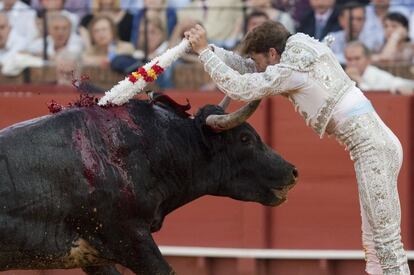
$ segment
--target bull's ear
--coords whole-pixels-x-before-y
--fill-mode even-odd
[[[209,115],[214,114],[224,114],[224,113],[223,109],[215,105],[207,105],[200,109],[199,109],[194,118],[194,121],[202,140],[203,144],[208,148],[212,149],[213,147],[214,142],[212,142],[221,136],[216,132],[209,126],[206,123],[206,119]]]

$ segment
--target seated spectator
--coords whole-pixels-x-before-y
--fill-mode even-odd
[[[44,52],[45,42],[47,43],[47,55],[53,59],[56,54],[60,51],[65,50],[73,52],[76,54],[80,54],[83,50],[82,41],[80,37],[76,33],[72,33],[71,30],[72,28],[70,19],[65,16],[65,15],[57,13],[49,16],[49,21],[48,30],[49,34],[46,40],[42,37],[38,38],[31,44],[27,47],[27,51],[32,54],[38,56],[43,56]]]
[[[13,30],[27,41],[25,43],[29,43],[34,40],[37,35],[36,28],[36,15],[35,11],[30,8],[31,7],[19,0],[4,0],[0,2],[0,11],[5,11],[7,14],[9,19],[9,23]]]
[[[251,9],[259,11],[265,12],[269,18],[271,20],[282,23],[287,29],[290,33],[295,33],[295,24],[291,16],[287,13],[277,9],[272,6],[272,0],[248,0],[248,4]]]
[[[85,54],[83,56],[83,64],[86,66],[99,66],[103,68],[108,68],[114,59],[119,56],[131,57],[134,51],[133,45],[127,42],[121,41],[118,39],[115,24],[112,19],[106,16],[94,16],[89,25],[89,34],[91,38],[91,48],[86,50]]]
[[[81,75],[81,56],[73,52],[65,50],[62,50],[56,55],[55,59],[56,83],[57,85],[72,86],[75,79],[80,79]]]
[[[9,23],[7,14],[3,12],[0,12],[0,64],[3,65],[5,61],[18,52],[25,49],[26,42],[24,38],[20,36],[17,32],[12,29]]]
[[[81,56],[72,52],[68,51],[61,51],[56,55],[55,62],[56,81],[52,84],[70,87],[76,89],[78,92],[90,94],[99,93],[104,93],[105,89],[95,85],[88,80],[88,78],[83,78],[81,74],[82,72],[82,67]]]
[[[48,16],[61,13],[71,20],[72,31],[74,34],[75,32],[76,34],[79,23],[79,19],[78,15],[70,12],[64,9],[65,0],[40,0],[40,4],[39,11],[45,11]]]
[[[343,29],[329,34],[333,36],[334,40],[331,46],[331,48],[340,63],[341,64],[345,64],[344,50],[347,43],[355,40],[362,41],[361,33],[365,20],[365,6],[357,2],[349,2],[341,7],[338,19],[340,25]],[[352,18],[352,24],[349,23]]]
[[[166,35],[168,39],[172,33],[175,26],[177,22],[177,15],[175,9],[168,6],[165,0],[144,0],[144,8],[140,9],[134,14],[131,33],[131,43],[135,44],[139,43],[141,31],[144,25],[144,18],[154,18],[156,17],[160,19],[163,26],[162,26],[166,31]]]
[[[88,25],[95,16],[100,15],[104,15],[110,17],[117,27],[118,36],[120,40],[129,42],[131,38],[132,19],[132,15],[128,12],[120,8],[119,1],[115,0],[92,0],[92,13],[89,14],[82,18],[80,25],[79,31],[85,44],[88,47],[90,47],[90,38],[88,32]]]
[[[145,26],[141,25],[139,37],[141,38],[135,45],[136,49],[138,49],[137,53],[135,53],[135,56],[143,58],[145,53],[145,48],[147,51],[147,60],[150,60],[164,52],[168,47],[168,43],[167,38],[166,31],[159,17],[148,18],[147,25],[147,30],[145,30]],[[147,41],[145,38],[145,31],[147,31]]]
[[[195,20],[200,20],[207,32],[209,40],[216,45],[229,49],[233,49],[237,44],[243,34],[243,16],[242,7],[244,3],[244,0],[229,0],[225,1],[221,0],[195,0],[190,4],[188,9],[183,9],[178,12],[178,21],[181,21],[185,18],[191,18]]]
[[[70,12],[77,14],[78,18],[80,18],[84,16],[88,13],[89,13],[90,5],[90,0],[65,0],[64,7],[64,9]],[[37,10],[40,10],[42,6],[41,5],[39,0],[31,0],[29,1],[31,6],[32,7]]]
[[[371,0],[369,5],[366,8],[366,18],[363,30],[362,35],[367,46],[375,53],[379,51],[382,47],[384,43],[384,32],[383,23],[384,19],[387,14],[395,9],[401,12],[401,7],[395,8],[390,5],[390,0]]]
[[[412,62],[414,54],[413,50],[413,46],[410,42],[408,35],[409,32],[408,27],[408,22],[407,18],[403,15],[399,13],[394,12],[386,15],[384,19],[384,27],[385,43],[384,45],[378,54],[374,54],[372,57],[373,62],[385,62],[389,61],[398,62]]]
[[[338,21],[338,11],[335,7],[335,0],[310,0],[311,10],[299,23],[298,31],[309,35],[321,41],[329,33],[334,32],[340,30],[341,28]]]
[[[348,44],[345,49],[346,65],[346,71],[350,78],[355,81],[360,88],[365,91],[390,91],[391,93],[412,94],[414,89],[414,81],[409,80],[394,76],[388,72],[371,65],[370,50],[365,45],[360,42],[355,41]]]

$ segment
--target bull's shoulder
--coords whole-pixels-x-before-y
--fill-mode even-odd
[[[59,140],[63,141],[65,136],[67,136],[70,130],[75,127],[75,124],[80,124],[81,120],[81,115],[74,111],[70,110],[68,112],[64,112],[57,114],[51,114],[21,122],[15,124],[0,130],[0,147],[6,143],[10,142],[20,146],[25,145],[41,143],[48,143],[53,140],[59,141]]]

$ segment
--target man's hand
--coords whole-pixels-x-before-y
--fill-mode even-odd
[[[188,31],[184,33],[185,37],[190,41],[190,45],[195,53],[200,54],[204,49],[208,48],[208,43],[207,39],[206,32],[203,27],[202,27],[198,24],[192,28]]]

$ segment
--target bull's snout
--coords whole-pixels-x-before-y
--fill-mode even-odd
[[[275,204],[275,206],[279,205],[287,200],[287,196],[290,189],[291,189],[296,185],[298,177],[299,177],[299,173],[296,167],[293,166],[292,169],[292,178],[291,182],[287,185],[280,187],[272,189],[272,191],[275,196],[278,200]]]
[[[296,167],[293,167],[292,172],[294,178],[297,179],[299,177],[299,173]]]

